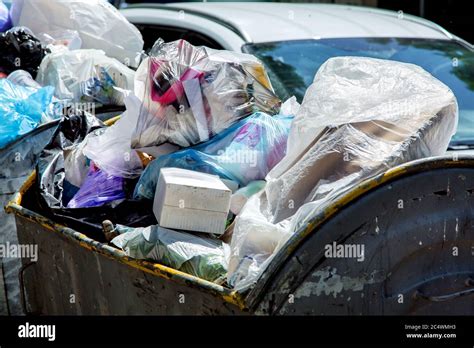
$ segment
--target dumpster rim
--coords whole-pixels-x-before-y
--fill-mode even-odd
[[[318,214],[311,218],[309,222],[294,233],[286,242],[275,254],[267,266],[254,283],[242,289],[241,291],[249,290],[246,297],[246,302],[250,310],[255,310],[266,292],[265,290],[271,285],[271,281],[276,277],[279,271],[283,266],[286,260],[290,258],[305,241],[333,216],[360,198],[382,186],[400,178],[430,170],[435,170],[451,168],[474,168],[474,155],[458,155],[458,152],[450,155],[434,156],[411,161],[391,168],[384,172],[364,180],[342,195],[334,201],[322,208]]]
[[[2,153],[7,152],[12,148],[26,139],[36,135],[48,129],[53,128],[59,124],[60,118],[57,118],[45,123],[40,124],[35,128],[29,132],[25,133],[13,140],[8,143],[2,148],[0,150],[0,154],[4,154]]]
[[[58,117],[47,122],[39,124],[38,126],[29,132],[22,135],[8,143],[0,150],[0,156],[4,152],[9,152],[7,151],[23,141],[27,138],[34,136],[48,129],[53,128],[58,126],[61,120],[61,117]],[[121,115],[117,115],[106,120],[102,121],[105,125],[110,126],[120,119]],[[111,111],[112,113],[116,111]],[[99,120],[101,118],[97,117]]]
[[[210,292],[221,297],[225,301],[234,305],[244,311],[255,309],[262,295],[283,264],[311,234],[338,212],[359,198],[385,184],[402,177],[432,169],[474,167],[474,155],[463,155],[456,159],[451,156],[445,156],[433,157],[412,161],[392,168],[387,171],[365,180],[344,194],[340,198],[323,208],[320,213],[310,220],[308,224],[293,234],[285,244],[276,254],[268,266],[254,284],[242,289],[234,290],[163,265],[143,260],[137,260],[126,256],[124,252],[119,249],[94,240],[79,232],[72,229],[56,223],[45,217],[21,206],[23,195],[29,190],[36,180],[36,171],[33,171],[25,182],[15,194],[5,207],[5,211],[20,216],[37,223],[48,229],[59,233],[76,242],[81,246],[92,251],[151,274],[186,285],[190,285]]]

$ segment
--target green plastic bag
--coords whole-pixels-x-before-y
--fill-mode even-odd
[[[120,234],[112,240],[111,243],[122,249],[128,256],[138,259],[152,260],[173,268],[190,274],[206,280],[218,282],[224,279],[227,271],[227,262],[230,250],[228,245],[217,239],[206,238],[193,235],[188,233],[180,232],[168,229],[155,225],[142,228],[134,228],[121,225],[116,225],[115,231]]]

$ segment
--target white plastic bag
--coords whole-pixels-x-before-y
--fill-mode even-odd
[[[361,181],[402,163],[421,158],[445,153],[450,140],[457,127],[458,114],[457,101],[449,88],[418,66],[386,60],[356,57],[339,57],[328,60],[318,71],[292,124],[286,156],[266,177],[267,185],[261,193],[251,197],[237,218],[233,232],[228,276],[230,284],[237,288],[245,287],[255,281],[276,252],[294,232],[307,224],[322,208]]]
[[[59,30],[46,33],[39,33],[37,38],[46,45],[53,45],[57,46],[59,45],[67,47],[70,50],[75,50],[80,49],[82,45],[82,41],[78,32],[74,30]]]
[[[44,33],[50,34],[60,30],[74,30],[78,32],[82,41],[82,48],[89,49],[101,49],[109,56],[117,59],[128,66],[137,67],[139,62],[144,43],[141,33],[114,7],[105,0],[61,0],[57,1],[47,0],[15,0],[12,5],[11,16],[14,24],[28,27],[36,34]]]
[[[115,59],[106,56],[102,50],[83,49],[71,51],[64,47],[57,47],[53,52],[45,57],[40,66],[36,80],[42,85],[50,85],[55,87],[55,95],[58,99],[76,102],[91,102],[101,105],[124,105],[122,90],[133,90],[134,76],[134,71]]]
[[[80,142],[77,146],[70,149],[64,150],[64,167],[65,177],[66,181],[75,186],[79,188],[81,187],[86,177],[89,170],[89,165],[87,159],[83,154],[83,149],[87,142],[87,137],[84,141]],[[102,129],[99,130],[102,131]]]
[[[89,134],[86,139],[87,142],[83,150],[83,154],[88,158],[97,164],[97,166],[109,174],[115,176],[128,178],[133,173],[141,172],[143,165],[137,152],[131,148],[131,141],[132,131],[136,126],[138,114],[136,110],[140,108],[140,101],[132,93],[125,98],[126,110],[118,121],[103,132],[93,133]]]

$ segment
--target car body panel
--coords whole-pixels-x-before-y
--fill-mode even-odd
[[[235,51],[241,51],[241,47],[249,41],[222,23],[215,20],[216,19],[185,11],[178,8],[161,6],[142,5],[144,6],[136,6],[121,10],[122,12],[130,22],[135,24],[162,25],[195,31],[211,38],[221,45],[225,49]]]
[[[375,37],[398,37],[403,38],[452,39],[452,35],[444,29],[429,21],[413,16],[390,11],[354,6],[323,4],[254,3],[231,3],[173,3],[165,5],[142,4],[131,6],[122,10],[124,14],[132,23],[157,22],[177,25],[199,30],[220,42],[228,35],[225,25],[218,29],[210,27],[219,22],[228,24],[237,30],[246,43],[254,43],[324,38]],[[237,47],[233,42],[226,46]],[[207,21],[208,26],[203,23]]]

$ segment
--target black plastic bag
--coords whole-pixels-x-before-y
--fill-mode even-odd
[[[36,184],[35,191],[37,207],[40,213],[56,222],[77,230],[99,241],[105,241],[102,231],[102,221],[106,220],[133,227],[142,227],[157,223],[152,211],[152,203],[146,201],[126,200],[118,204],[113,202],[98,207],[78,208],[66,208],[67,204],[79,188],[67,183],[64,162],[65,154],[79,145],[89,133],[105,126],[102,122],[90,114],[77,112],[71,116],[63,116],[50,142],[45,148],[41,154],[36,167]],[[137,180],[126,180],[126,197],[131,197]]]
[[[7,74],[19,69],[25,70],[31,74],[33,78],[36,78],[38,69],[45,55],[49,52],[27,27],[15,27],[5,32],[0,34],[0,71]]]

